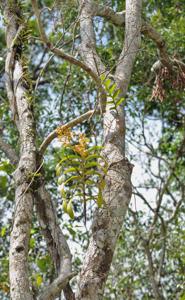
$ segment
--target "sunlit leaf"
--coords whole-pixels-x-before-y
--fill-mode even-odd
[[[73,208],[72,201],[71,199],[67,205],[67,212],[71,219],[74,219],[74,213]]]
[[[122,104],[125,99],[124,97],[120,98],[116,103],[116,108],[120,105]]]
[[[39,288],[41,284],[42,284],[43,280],[41,275],[39,273],[36,277],[36,283]]]
[[[103,197],[101,191],[98,193],[97,200],[97,204],[99,208],[101,208],[103,203]]]
[[[4,225],[1,229],[1,237],[4,237],[6,233],[6,227]]]
[[[67,202],[64,198],[62,205],[63,211],[66,213],[68,213],[67,208]]]
[[[111,81],[112,80],[108,79],[104,82],[104,85],[107,91],[109,91],[110,83],[111,85]]]

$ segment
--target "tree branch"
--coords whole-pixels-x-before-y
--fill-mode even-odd
[[[158,276],[158,283],[160,283],[162,271],[163,269],[165,257],[166,249],[166,245],[167,229],[166,222],[164,222],[164,219],[161,223],[161,236],[162,234],[161,241],[162,239],[161,251],[159,259],[159,265],[157,274]]]
[[[144,20],[142,20],[141,33],[142,33],[149,38],[154,41],[154,42],[157,46],[159,50],[160,56],[162,63],[170,69],[171,69],[172,63],[167,51],[164,39],[161,36],[152,26],[152,25],[147,22]],[[117,26],[121,26],[125,25],[125,11],[117,12],[115,12],[112,8],[108,6],[104,6],[97,3],[93,3],[93,12],[94,16],[98,16],[103,17],[110,21],[115,25]]]
[[[125,37],[123,49],[120,55],[116,69],[115,76],[116,82],[118,82],[118,87],[123,90],[125,96],[126,92],[127,94],[128,85],[130,81],[131,74],[135,58],[139,49],[141,40],[141,15],[137,12],[141,12],[141,1],[137,1],[137,3],[132,3],[128,1],[127,3],[126,1],[125,32]]]
[[[56,212],[55,206],[52,200],[50,195],[45,187],[44,176],[44,172],[45,171],[41,170],[42,176],[37,179],[35,191],[36,210],[40,225],[47,244],[48,249],[52,258],[55,268],[56,272],[58,275],[58,281],[55,280],[53,284],[52,282],[51,289],[46,287],[46,291],[44,291],[43,295],[49,294],[49,289],[54,294],[53,290],[57,293],[63,289],[68,292],[70,291],[69,295],[74,295],[68,283],[69,280],[65,280],[65,276],[72,274],[72,269],[71,260],[72,258],[69,247],[65,238],[60,228],[59,223]],[[73,299],[72,296],[65,299],[69,300]],[[65,282],[63,282],[63,277],[64,279]],[[45,299],[44,297],[40,299]],[[55,299],[54,297],[50,299]]]
[[[5,154],[13,165],[17,165],[17,164],[19,160],[19,159],[15,151],[11,146],[12,145],[7,144],[0,136],[0,148]]]
[[[168,54],[166,47],[165,41],[159,33],[147,22],[146,21],[142,21],[142,33],[144,34],[155,42],[160,54],[160,59],[163,64],[170,70],[172,69],[172,62]]]
[[[93,72],[99,75],[105,72],[105,67],[96,51],[96,42],[94,29],[93,24],[93,18],[92,20],[94,6],[92,1],[88,0],[81,0],[79,1],[80,5],[80,34],[81,38],[80,53],[82,57],[85,62]]]
[[[39,30],[42,41],[48,48],[50,51],[59,57],[69,62],[70,63],[79,67],[87,73],[94,81],[100,93],[101,103],[102,101],[101,108],[103,113],[104,109],[104,108],[106,104],[106,92],[103,86],[102,86],[100,78],[95,71],[86,64],[81,61],[70,55],[65,53],[62,49],[60,49],[53,45],[51,43],[48,39],[45,33],[41,20],[40,16],[40,12],[38,8],[37,2],[36,0],[32,0],[32,6],[36,17]]]
[[[183,201],[184,197],[182,197],[178,202],[171,216],[165,221],[167,225],[168,224],[169,224],[174,220],[178,213],[181,205]]]
[[[111,21],[114,25],[118,26],[122,26],[125,25],[125,11],[117,12],[114,11],[111,7],[104,5],[98,4],[97,2],[91,1],[92,5],[92,12],[93,16],[99,16],[104,18],[109,21]]]
[[[125,156],[124,145],[124,137],[125,128],[123,107],[119,106],[117,111],[111,110],[107,104],[103,120],[104,122],[104,147],[102,154],[105,158],[109,166],[107,174],[105,177],[105,188],[103,192],[104,205],[102,209],[96,210],[93,217],[90,241],[84,260],[78,282],[78,288],[76,294],[76,300],[98,300],[103,298],[103,289],[109,272],[116,243],[130,200],[131,194],[131,183],[130,179],[132,168]],[[137,40],[132,43],[136,46],[132,48],[135,54],[131,54],[129,49],[128,55],[120,58],[117,68],[116,79],[116,83],[121,89],[124,97],[127,91],[130,75],[126,85],[124,85],[124,79],[128,73],[131,74],[132,68],[136,54],[138,50],[140,37],[140,27],[141,1],[132,0],[127,0],[126,15],[127,13],[127,23],[125,36]],[[86,62],[89,61],[89,65],[95,69],[92,70],[102,71],[104,67],[100,64],[96,67],[96,61],[99,61],[94,50],[95,44],[92,19],[92,2],[89,0],[86,1],[80,0],[81,8],[80,25],[82,44],[81,48],[82,50],[81,55]],[[137,38],[135,34],[135,26],[137,29]],[[123,58],[124,60],[125,68],[122,67]]]
[[[145,242],[144,240],[143,244],[146,254],[148,261],[149,270],[150,278],[154,294],[155,299],[158,300],[164,300],[164,299],[159,289],[157,282],[155,278],[155,274],[153,262],[152,256],[150,251],[148,242]]]
[[[155,214],[155,209],[152,208],[152,207],[146,199],[143,194],[142,194],[138,191],[136,187],[132,187],[135,189],[135,193],[133,190],[132,194],[139,197],[143,200],[144,204],[146,204],[149,209]]]
[[[154,227],[160,215],[159,213],[163,199],[163,197],[171,181],[171,180],[175,175],[175,171],[174,171],[179,158],[182,154],[182,150],[184,146],[185,142],[185,136],[181,142],[179,149],[177,150],[175,158],[170,167],[170,172],[166,179],[160,192],[159,193],[158,198],[156,202],[155,214],[154,215],[152,223],[149,229],[148,236],[149,241],[153,235]],[[172,221],[176,214],[181,204],[181,202],[180,200],[174,212],[175,215],[172,215]],[[171,222],[170,221],[171,217],[168,221],[165,221],[165,223]]]
[[[19,40],[20,35],[22,32],[23,26],[20,21],[22,17],[22,14],[19,1],[9,1],[3,1],[4,9],[4,15],[6,22],[6,44],[8,49],[5,66],[6,78],[6,86],[7,94],[16,125],[18,129],[20,137],[20,156],[19,163],[15,172],[14,171],[15,189],[15,209],[14,220],[10,240],[9,268],[10,282],[10,290],[11,298],[15,300],[25,299],[29,300],[33,300],[33,295],[30,289],[28,258],[29,241],[30,237],[30,231],[32,222],[33,206],[33,192],[29,187],[29,182],[30,174],[34,173],[36,169],[35,125],[33,111],[28,100],[29,86],[28,81],[25,86],[24,72],[26,65],[26,61],[23,65],[23,61],[22,57],[24,49],[24,45],[27,41],[22,38]],[[16,81],[16,86],[13,85]]]
[[[64,289],[67,284],[69,281],[71,279],[77,274],[73,272],[74,273],[66,274],[67,273],[62,274],[57,278],[47,287],[45,289],[39,296],[38,299],[41,300],[52,300],[56,299],[57,295],[58,297],[62,289]]]
[[[67,123],[65,125],[61,125],[60,128],[63,129],[71,128],[83,122],[84,121],[88,120],[94,113],[98,113],[98,109],[96,112],[93,110],[89,110],[89,111]],[[48,146],[57,136],[57,129],[59,128],[58,126],[55,130],[48,135],[41,145],[39,149],[41,157],[42,156],[46,150]]]

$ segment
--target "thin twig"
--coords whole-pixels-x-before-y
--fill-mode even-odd
[[[61,49],[60,49],[53,45],[52,44],[48,39],[43,27],[40,16],[40,12],[38,8],[37,2],[36,0],[32,0],[32,6],[36,17],[39,30],[42,41],[48,48],[49,50],[59,57],[69,62],[69,63],[77,66],[84,70],[95,82],[100,92],[101,99],[102,105],[105,109],[106,101],[106,92],[101,82],[100,78],[91,68],[81,61],[77,59],[71,55],[67,54]]]

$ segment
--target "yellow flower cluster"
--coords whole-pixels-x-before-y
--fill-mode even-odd
[[[68,146],[70,143],[72,139],[72,133],[70,129],[71,128],[64,128],[61,126],[56,129],[57,135],[61,142],[66,146]]]
[[[73,146],[71,144],[73,136],[73,134],[70,129],[71,128],[63,128],[63,126],[61,126],[56,129],[57,135],[60,140],[63,144],[65,146],[67,146],[71,148],[72,149],[82,157],[86,157],[88,154],[87,147],[88,142],[89,144],[89,139],[83,133],[79,134],[78,142],[79,143]]]
[[[73,150],[79,154],[81,155],[79,156],[85,157],[89,154],[88,153],[86,149],[87,148],[87,144],[89,141],[88,137],[87,139],[85,135],[86,134],[80,134],[79,137],[79,144],[78,144],[74,146],[73,145]]]

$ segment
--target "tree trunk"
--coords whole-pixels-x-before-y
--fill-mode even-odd
[[[76,295],[76,299],[81,300],[99,300],[103,298],[104,287],[110,268],[116,244],[117,239],[123,223],[131,197],[131,175],[132,167],[125,157],[125,119],[123,106],[119,106],[117,110],[111,110],[108,104],[103,118],[104,124],[104,147],[103,154],[107,161],[108,165],[108,172],[106,176],[106,186],[103,195],[105,203],[103,209],[95,211],[92,227],[92,232],[89,245],[78,281],[78,290]],[[140,44],[141,16],[141,1],[133,0],[126,0],[125,40],[125,44],[117,65],[115,76],[115,81],[118,87],[122,92],[121,96],[125,96],[128,88],[135,58]],[[105,70],[96,52],[95,45],[95,40],[92,23],[93,1],[81,1],[81,36],[82,40],[81,53],[84,60],[93,70],[100,74]]]
[[[28,94],[28,86],[23,79],[24,73],[21,57],[22,55],[22,43],[18,36],[21,32],[22,28],[20,11],[16,1],[3,1],[4,12],[7,25],[6,38],[8,51],[5,68],[7,77],[6,84],[7,92],[14,120],[18,129],[20,138],[20,157],[17,169],[14,173],[15,187],[15,207],[13,225],[10,241],[9,269],[10,277],[10,287],[11,299],[16,300],[32,300],[33,298],[28,278],[28,251],[30,231],[32,219],[33,203],[33,193],[29,186],[36,168],[35,128],[33,114],[29,102],[27,98]]]

